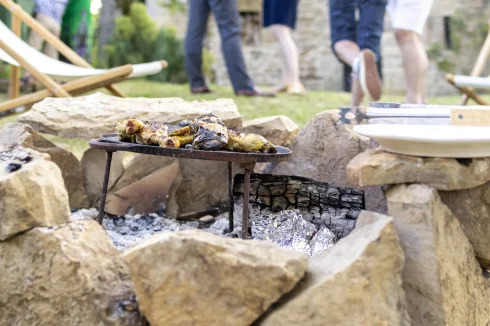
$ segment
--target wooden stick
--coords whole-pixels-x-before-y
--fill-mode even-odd
[[[11,99],[16,98],[19,96],[20,92],[20,67],[18,67],[14,65],[11,66],[10,83],[10,92],[9,96]],[[21,20],[14,16],[13,18],[12,16],[11,28],[14,34],[18,36],[19,37],[21,37]]]
[[[488,57],[490,50],[490,20],[489,23],[489,31],[478,57],[474,67],[471,73],[471,76],[480,76],[487,62]],[[466,93],[463,96],[462,101],[462,105],[465,105],[471,96]],[[468,88],[468,90],[473,91],[472,89]]]
[[[476,102],[481,105],[488,105],[488,103],[471,89],[466,87],[460,87],[455,84],[454,80],[454,76],[455,75],[450,74],[446,75],[446,80],[456,88],[462,92],[469,98],[473,99]],[[462,105],[466,105],[466,101],[465,103],[462,103]]]
[[[2,40],[0,40],[0,48],[2,49],[9,55],[14,59],[41,83],[53,93],[57,97],[71,97],[71,95],[67,92],[58,84],[48,76],[42,73],[21,56],[14,50]]]
[[[60,53],[68,59],[72,63],[78,66],[86,68],[93,68],[91,65],[65,44],[30,15],[23,10],[22,7],[10,0],[0,0],[0,4],[10,11],[13,17],[17,17],[47,42],[53,46]],[[114,86],[108,85],[106,88],[115,95],[121,97],[126,97],[124,93]]]
[[[127,65],[112,69],[104,73],[98,75],[82,78],[65,83],[62,87],[65,91],[72,93],[74,96],[100,87],[104,87],[110,84],[120,82],[118,81],[126,80],[128,75],[132,73],[133,70],[131,65]],[[19,97],[19,98],[14,99],[0,103],[0,113],[20,106],[27,106],[43,100],[44,98],[52,96],[52,93],[47,89],[45,89],[40,91]]]

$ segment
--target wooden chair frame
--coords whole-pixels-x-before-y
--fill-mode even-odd
[[[128,65],[112,69],[99,75],[80,78],[76,80],[68,82],[62,85],[55,82],[52,78],[47,75],[42,73],[26,60],[6,43],[0,40],[0,48],[14,59],[39,82],[47,89],[20,97],[20,67],[11,65],[9,100],[0,104],[0,112],[4,112],[19,106],[26,105],[30,105],[45,98],[50,96],[63,97],[69,97],[103,86],[113,94],[120,97],[127,97],[124,93],[112,84],[125,79],[133,70],[132,66]],[[11,0],[0,0],[0,4],[8,10],[12,16],[11,30],[19,37],[21,37],[21,23],[24,23],[40,36],[73,64],[85,68],[93,68],[92,66],[64,43],[21,8],[22,7]]]
[[[487,61],[490,54],[490,21],[488,22],[489,28],[488,34],[478,56],[477,60],[474,66],[470,76],[477,77],[481,75],[485,67]],[[454,79],[454,74],[449,74],[445,76],[447,81],[461,92],[464,94],[461,101],[461,105],[466,105],[470,99],[481,105],[489,105],[489,103],[482,98],[477,94],[473,88],[467,87],[461,87],[456,85]]]

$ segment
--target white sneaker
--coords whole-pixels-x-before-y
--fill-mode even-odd
[[[362,90],[364,94],[369,96],[370,100],[377,101],[381,98],[382,88],[381,78],[380,78],[377,67],[376,58],[374,52],[368,49],[366,49],[361,51],[358,57],[354,61],[352,69],[354,74],[359,78],[360,85]]]

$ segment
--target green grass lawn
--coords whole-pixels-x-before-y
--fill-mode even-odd
[[[214,86],[211,88],[216,92],[212,94],[195,96],[190,93],[187,85],[180,85],[160,83],[141,80],[133,80],[119,84],[120,88],[130,97],[148,97],[157,98],[176,97],[188,100],[211,100],[219,98],[233,98],[240,112],[245,120],[250,120],[255,118],[276,115],[286,115],[302,127],[318,113],[327,110],[336,109],[340,106],[350,105],[350,94],[342,92],[320,91],[312,91],[303,96],[294,96],[281,94],[275,98],[258,98],[236,97],[230,88]],[[75,139],[63,139],[49,135],[44,135],[58,146],[71,150],[79,159],[88,145],[86,141]],[[461,96],[449,96],[430,98],[429,104],[458,104]],[[388,96],[382,97],[381,102],[404,102],[403,96]],[[0,125],[9,122],[15,122],[19,114],[15,114],[0,119]],[[4,94],[0,94],[0,102],[8,97]],[[107,92],[104,88],[96,91]]]
[[[350,94],[342,92],[320,91],[310,91],[304,96],[294,96],[282,94],[275,98],[256,98],[236,97],[230,88],[214,86],[212,87],[215,93],[207,95],[201,95],[197,96],[190,94],[189,90],[187,85],[179,85],[160,83],[141,80],[134,80],[125,82],[120,84],[120,88],[124,91],[131,97],[150,97],[154,98],[177,97],[187,100],[194,100],[201,99],[210,100],[218,98],[232,98],[235,102],[244,119],[248,120],[260,117],[275,115],[286,115],[302,127],[306,123],[316,114],[325,110],[335,109],[341,106],[349,105],[350,101]],[[438,97],[429,99],[431,104],[458,104],[460,96],[450,96],[448,97]],[[380,101],[387,102],[404,102],[403,96],[392,96],[388,95],[383,97]],[[8,121],[15,121],[16,115],[0,119],[0,125]],[[7,97],[3,94],[0,94],[0,101]],[[105,89],[99,90],[105,92]]]

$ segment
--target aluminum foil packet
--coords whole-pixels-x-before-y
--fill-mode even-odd
[[[316,256],[320,254],[331,247],[337,242],[337,238],[333,232],[329,229],[327,227],[323,227],[318,231],[310,242],[311,251],[310,252],[310,257]]]
[[[319,231],[316,225],[305,220],[299,210],[287,210],[276,214],[270,215],[260,215],[252,218],[252,237],[255,239],[270,241],[283,247],[290,248],[294,250],[306,253],[311,257],[320,253],[334,245],[336,241],[336,237],[329,229],[325,227]]]

